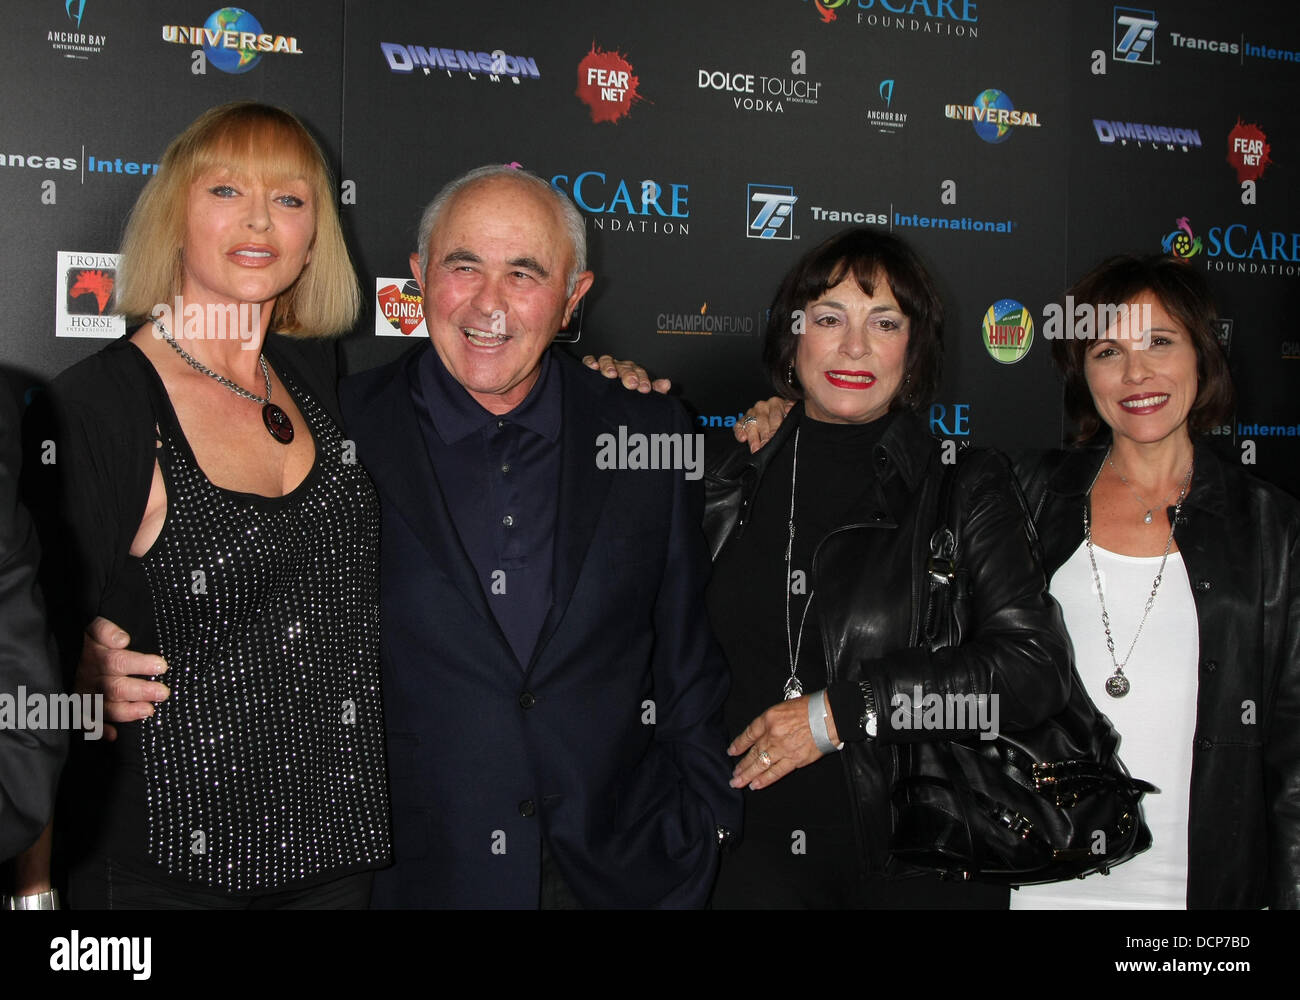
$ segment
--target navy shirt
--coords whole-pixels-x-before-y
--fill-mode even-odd
[[[498,416],[483,408],[449,373],[432,345],[421,358],[412,394],[430,459],[455,527],[497,621],[523,670],[527,667],[553,598],[552,571],[560,469],[561,381],[552,375],[549,352],[542,356],[539,379],[524,400],[509,413]]]

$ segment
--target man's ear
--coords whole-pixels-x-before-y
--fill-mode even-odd
[[[419,253],[412,253],[409,258],[409,264],[412,275],[419,286],[422,296],[424,292],[424,275],[421,271]]]
[[[578,275],[573,292],[566,301],[563,317],[563,326],[567,326],[579,302],[591,287],[594,281],[594,274],[590,271],[585,271]]]

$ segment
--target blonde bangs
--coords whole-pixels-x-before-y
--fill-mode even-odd
[[[302,336],[328,336],[344,332],[352,326],[360,307],[360,292],[342,233],[327,164],[317,143],[298,119],[285,110],[252,102],[237,102],[208,110],[169,145],[156,176],[150,179],[132,211],[123,239],[119,310],[132,319],[146,319],[157,302],[169,302],[180,290],[183,275],[182,256],[189,190],[194,181],[211,172],[226,170],[238,177],[253,177],[270,184],[302,179],[310,188],[317,219],[311,260],[296,282],[278,297],[271,319],[271,330]]]

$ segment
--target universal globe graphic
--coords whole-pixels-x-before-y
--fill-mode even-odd
[[[997,143],[1005,141],[1011,133],[1011,125],[994,121],[976,121],[973,126],[978,136],[986,142]],[[1009,111],[1015,109],[1011,99],[1002,91],[990,88],[983,91],[974,99],[973,106],[983,109],[1000,109]]]
[[[260,61],[261,53],[252,48],[227,48],[223,46],[210,46],[205,44],[204,48],[208,61],[219,70],[231,74],[240,74],[249,71]],[[224,7],[213,12],[204,24],[205,29],[217,31],[262,34],[262,27],[255,17],[246,10],[236,7]]]

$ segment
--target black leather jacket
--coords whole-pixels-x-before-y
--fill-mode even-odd
[[[1188,908],[1300,907],[1300,562],[1300,504],[1282,492],[1250,476],[1197,443],[1194,482],[1174,528],[1195,601],[1201,645],[1189,817]],[[1016,465],[1037,524],[1049,578],[1083,541],[1082,504],[1107,452],[1099,448],[1051,452]]]
[[[959,561],[967,569],[973,594],[968,632],[959,646],[935,651],[916,647],[921,576],[915,570],[929,555],[928,540],[936,525],[918,523],[918,498],[925,476],[940,473],[938,446],[915,416],[900,413],[875,447],[876,479],[871,521],[845,525],[826,534],[817,547],[812,566],[829,681],[869,679],[879,711],[879,738],[848,743],[842,755],[855,795],[856,832],[870,871],[884,869],[890,828],[889,791],[897,770],[896,744],[944,736],[943,731],[894,728],[889,710],[896,694],[912,699],[917,685],[926,694],[997,695],[1000,730],[1028,728],[1063,708],[1068,694],[1070,652],[1059,610],[1048,594],[1033,528],[1006,460],[992,451],[964,456],[956,489],[964,515]],[[748,539],[744,533],[749,506],[774,455],[786,444],[803,415],[798,405],[763,449],[752,455],[740,444],[712,463],[706,477],[705,529],[715,559],[725,544],[783,544],[783,539]],[[970,738],[970,728],[947,733],[949,738]]]

